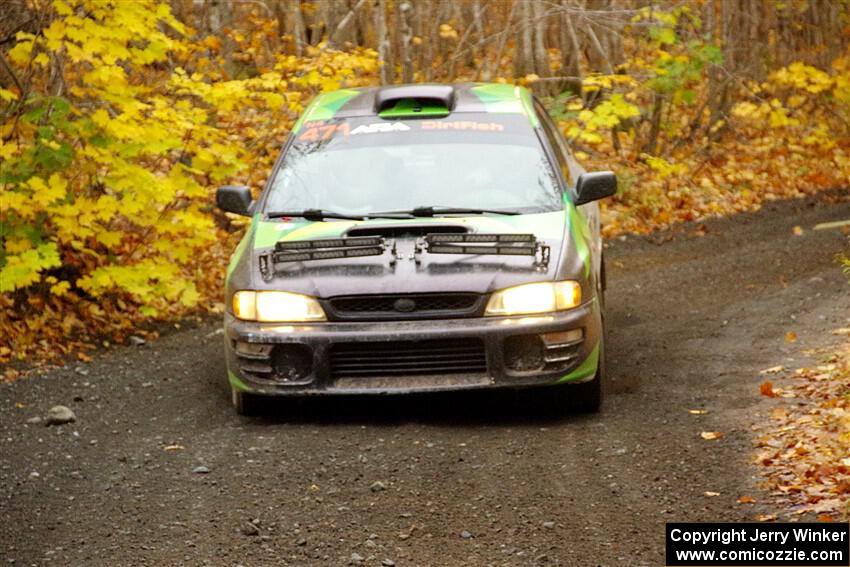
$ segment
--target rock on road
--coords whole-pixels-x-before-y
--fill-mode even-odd
[[[833,258],[847,243],[838,230],[812,231],[814,224],[850,217],[847,193],[831,195],[831,204],[817,198],[766,205],[761,212],[708,222],[705,236],[696,235],[692,226],[643,238],[616,240],[608,247],[608,395],[600,415],[563,417],[542,410],[542,396],[472,395],[326,400],[272,405],[267,416],[243,419],[232,412],[224,381],[218,325],[210,322],[143,345],[107,349],[91,362],[0,385],[0,565],[214,565],[218,566],[343,565],[663,565],[665,521],[744,521],[770,509],[758,487],[758,471],[751,465],[753,425],[765,408],[758,391],[760,368],[805,363],[802,349],[830,339],[829,329],[847,326],[850,303],[846,278]],[[60,403],[72,409],[77,421],[48,427],[34,419]],[[723,431],[721,440],[703,441],[700,431]],[[756,505],[738,505],[737,497],[755,495]],[[793,345],[782,339],[790,329],[800,337]],[[691,415],[688,409],[707,409],[706,415]]]

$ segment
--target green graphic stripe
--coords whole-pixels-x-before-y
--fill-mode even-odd
[[[293,222],[288,222],[264,221],[259,223],[254,242],[254,249],[259,249],[272,247],[275,243],[279,241],[288,233],[300,227],[313,224],[311,221]]]
[[[351,89],[342,89],[320,95],[311,103],[299,119],[292,131],[298,133],[304,122],[309,121],[327,120],[331,118],[350,100],[359,94],[359,91]]]
[[[485,106],[486,112],[507,114],[508,113],[524,114],[525,110],[524,106],[518,95],[517,86],[506,84],[483,84],[471,88],[470,92],[478,97]]]
[[[525,88],[519,86],[520,99],[527,115],[532,126],[536,128],[540,125],[539,120],[534,109],[530,92]]]
[[[228,370],[228,380],[232,388],[238,391],[245,392],[252,392],[251,388],[239,379],[232,371]]]
[[[597,371],[599,360],[599,344],[597,341],[597,344],[587,358],[583,361],[581,365],[568,374],[559,379],[558,383],[570,382],[587,378],[594,375]]]
[[[586,224],[581,217],[582,213],[570,202],[565,202],[568,209],[569,228],[570,234],[575,243],[577,252],[584,265],[585,277],[589,277],[591,269],[590,251],[587,241],[587,236],[582,229]]]
[[[256,214],[252,219],[250,226],[243,237],[240,241],[230,259],[226,272],[228,278],[239,262],[245,250],[253,238],[258,226],[259,225],[264,224],[259,222],[259,214]]]

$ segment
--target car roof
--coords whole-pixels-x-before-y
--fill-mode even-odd
[[[456,84],[406,84],[342,89],[321,94],[315,98],[305,111],[294,128],[296,132],[304,122],[327,120],[334,118],[346,118],[374,116],[394,119],[440,117],[462,113],[520,114],[528,117],[530,124],[535,127],[539,124],[530,93],[525,87],[499,83],[460,83]]]

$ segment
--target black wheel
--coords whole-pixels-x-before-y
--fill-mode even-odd
[[[232,403],[237,414],[247,416],[257,415],[260,409],[261,397],[250,393],[239,391],[235,389],[231,389],[232,399]]]
[[[602,358],[602,352],[600,352],[600,363],[595,376],[593,380],[586,382],[567,386],[564,393],[568,396],[568,404],[571,409],[579,413],[595,413],[599,411],[601,407],[603,395],[603,387],[604,365]]]
[[[557,412],[594,413],[600,411],[603,395],[603,386],[605,373],[604,352],[604,340],[600,345],[599,361],[596,373],[593,379],[586,382],[574,384],[564,384],[547,388],[547,392],[540,392],[545,396],[544,400]]]

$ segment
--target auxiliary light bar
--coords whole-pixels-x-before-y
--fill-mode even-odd
[[[318,260],[331,260],[345,258],[357,258],[383,255],[388,248],[395,254],[394,244],[391,248],[382,237],[346,237],[342,238],[291,241],[282,241],[275,243],[274,250],[259,256],[259,269],[265,281],[270,281],[277,272],[274,266],[279,264]]]
[[[436,244],[437,243],[536,243],[536,237],[532,234],[469,234],[441,233],[433,233],[424,235],[425,242]]]
[[[511,255],[534,256],[537,252],[537,248],[535,245],[527,246],[495,246],[457,245],[435,245],[431,244],[426,248],[427,252],[437,254],[470,254],[493,255]]]
[[[382,255],[384,252],[384,246],[361,246],[358,247],[299,251],[301,250],[287,251],[277,251],[273,253],[273,262],[278,263],[317,260],[323,260]]]
[[[349,238],[322,239],[295,241],[280,241],[275,244],[275,250],[279,252],[295,250],[335,248],[343,248],[373,246],[382,246],[385,240],[381,237],[347,237]]]
[[[423,236],[416,245],[416,262],[420,262],[419,253],[440,254],[530,256],[535,257],[535,265],[542,268],[548,267],[550,252],[550,247],[540,241],[532,234],[483,234],[431,233]]]

